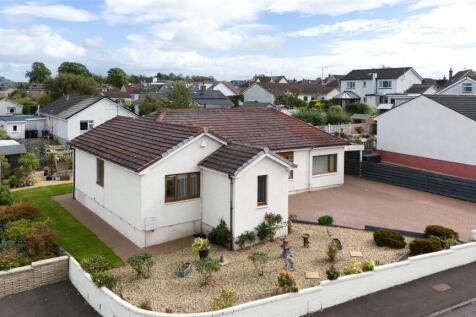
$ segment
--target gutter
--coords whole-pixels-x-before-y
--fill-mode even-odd
[[[234,198],[233,200],[234,192],[234,177],[230,175],[229,174],[230,186],[230,229],[231,235],[230,250],[233,250],[234,236],[233,224],[234,212]]]

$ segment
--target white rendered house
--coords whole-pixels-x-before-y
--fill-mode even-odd
[[[143,247],[165,242],[209,230],[219,224],[221,219],[225,220],[235,238],[247,230],[252,230],[263,221],[266,213],[278,213],[286,221],[288,217],[288,194],[343,184],[344,162],[344,152],[350,145],[345,141],[272,109],[240,109],[204,109],[172,110],[141,118],[131,118],[117,117],[74,139],[71,144],[75,151],[74,197],[137,245]],[[252,120],[262,121],[261,125],[247,131],[243,129],[245,123],[254,127]],[[261,128],[261,136],[255,131]],[[187,122],[174,122],[182,119]]]
[[[46,118],[45,129],[55,138],[61,143],[66,143],[78,136],[107,121],[117,116],[136,117],[135,114],[109,98],[102,96],[65,96],[40,109],[39,114]]]
[[[23,105],[20,104],[8,98],[0,98],[0,115],[9,115],[22,114],[23,112]]]

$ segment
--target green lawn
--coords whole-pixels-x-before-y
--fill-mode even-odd
[[[53,196],[72,193],[72,184],[62,184],[21,190],[13,192],[14,197],[16,201],[28,202],[38,207],[41,211],[40,220],[49,220],[49,226],[56,231],[58,244],[78,260],[93,254],[99,254],[104,256],[109,260],[112,265],[117,266],[123,263],[119,257],[92,232],[78,221],[57,202],[51,198]]]

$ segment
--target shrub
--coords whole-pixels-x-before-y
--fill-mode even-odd
[[[450,239],[459,240],[459,234],[455,231],[453,229],[438,225],[430,225],[426,227],[425,232],[425,237],[428,238],[431,236],[434,236],[443,239]]]
[[[238,238],[234,241],[241,247],[239,248],[243,248],[246,244],[247,243],[253,244],[255,242],[256,238],[256,233],[253,231],[246,231],[239,235]]]
[[[105,271],[111,268],[111,266],[105,257],[101,255],[92,255],[88,257],[81,260],[80,263],[81,267],[87,272],[91,274],[92,274]]]
[[[324,215],[320,217],[319,216],[318,221],[319,225],[331,225],[333,222],[333,217],[329,215]]]
[[[297,215],[291,214],[288,217],[288,222],[287,220],[288,228],[288,234],[291,234],[293,230],[293,224],[297,219]]]
[[[444,249],[448,249],[453,246],[459,244],[459,241],[454,239],[444,239],[439,237],[433,236],[429,236],[429,238],[435,239],[439,241],[439,242],[442,246]]]
[[[102,272],[96,272],[91,275],[93,282],[97,285],[95,286],[100,287],[104,286],[110,289],[117,285],[118,281],[117,277],[108,272],[100,271]]]
[[[278,285],[284,292],[297,292],[298,290],[294,277],[294,273],[283,270],[281,270],[278,274],[278,279],[277,277]]]
[[[199,251],[209,250],[210,248],[209,240],[205,238],[202,238],[199,237],[195,238],[192,244],[192,249],[194,253],[199,253]]]
[[[357,274],[362,273],[362,269],[355,263],[352,264],[352,265],[344,267],[343,270],[344,275],[346,275]]]
[[[440,242],[436,239],[430,238],[421,238],[413,240],[410,244],[410,255],[413,256],[434,252],[440,251],[444,248],[443,247]]]
[[[269,256],[264,252],[260,251],[256,251],[249,255],[248,258],[253,264],[259,276],[263,276],[264,274],[264,269],[269,259]]]
[[[267,239],[271,241],[273,241],[276,233],[278,229],[282,226],[282,217],[280,214],[266,213],[265,216],[265,220],[256,227],[255,229],[257,233],[258,238],[263,241]]]
[[[149,299],[145,299],[140,302],[138,307],[142,309],[152,311],[151,301]]]
[[[341,108],[343,107],[336,105],[334,105],[329,108],[327,112],[327,120],[329,124],[337,124],[349,122],[351,121],[350,115]]]
[[[13,202],[13,197],[9,188],[7,187],[9,186],[1,185],[0,186],[0,205],[11,205]]]
[[[359,102],[355,102],[348,105],[346,105],[345,109],[348,113],[353,114],[357,114],[355,113],[362,114],[369,114],[371,111],[370,106],[364,103]]]
[[[362,262],[361,267],[363,272],[373,271],[375,267],[375,262],[372,260],[366,260]]]
[[[26,236],[34,232],[35,228],[31,220],[27,219],[22,219],[13,221],[6,224],[4,232],[5,238],[9,240],[15,241],[17,243],[23,243]]]
[[[226,224],[224,220],[223,219],[219,222],[221,223],[216,227],[208,234],[208,238],[211,243],[222,246],[227,247],[229,246],[232,239],[231,233]]]
[[[8,178],[8,184],[10,188],[16,188],[20,187],[20,183],[21,183],[19,178],[15,175],[10,175]]]
[[[19,267],[30,264],[32,260],[27,257],[21,255],[17,250],[13,249],[10,249],[0,252],[0,270],[9,270],[13,268]]]
[[[27,254],[34,257],[44,257],[54,255],[56,250],[55,235],[52,229],[48,228],[48,224],[45,220],[45,222],[41,222],[34,225],[35,229],[34,231],[26,235],[24,240]]]
[[[195,267],[197,271],[202,277],[202,285],[207,285],[212,276],[213,273],[218,271],[222,267],[221,266],[218,260],[213,259],[210,257],[205,257],[196,262]]]
[[[13,221],[21,219],[31,219],[39,214],[39,209],[32,205],[27,203],[15,203],[17,204],[10,205],[0,209],[0,221]]]
[[[335,262],[337,256],[338,250],[338,249],[334,242],[331,242],[328,244],[327,255],[330,262]]]
[[[315,126],[321,126],[326,124],[327,120],[327,116],[325,112],[323,111],[318,110],[314,109],[300,109],[291,115],[295,118]]]
[[[212,310],[218,310],[230,307],[236,304],[239,298],[238,294],[235,292],[231,290],[222,289],[220,292],[219,296],[213,298],[210,304],[210,306]]]
[[[382,246],[398,249],[404,248],[406,245],[404,237],[399,233],[395,231],[387,229],[382,229],[374,232],[373,236],[374,240],[377,245],[377,246],[384,247]]]
[[[328,280],[335,280],[340,276],[340,272],[332,265],[329,269],[326,270],[326,275]]]
[[[155,262],[152,258],[152,255],[144,252],[144,253],[129,257],[127,261],[130,266],[136,271],[137,275],[138,275],[144,278],[149,278],[150,276],[150,271]]]

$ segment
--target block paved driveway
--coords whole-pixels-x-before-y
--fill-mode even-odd
[[[353,176],[346,176],[344,186],[293,195],[289,197],[289,212],[298,216],[298,220],[315,221],[321,215],[328,214],[333,216],[335,224],[357,228],[362,228],[366,225],[371,225],[418,232],[423,232],[426,225],[433,224],[443,225],[456,229],[460,234],[460,239],[467,241],[471,239],[471,230],[476,229],[476,203],[469,202],[373,181],[367,180]]]

